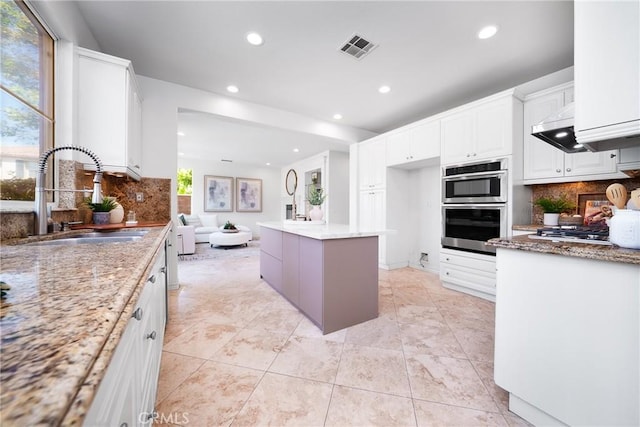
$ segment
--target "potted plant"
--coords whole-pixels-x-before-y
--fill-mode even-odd
[[[101,203],[92,203],[90,198],[86,199],[85,203],[93,212],[93,224],[110,224],[110,212],[119,205],[114,198],[108,197],[104,197]]]
[[[558,197],[540,197],[534,201],[534,205],[539,206],[543,211],[543,225],[554,226],[558,225],[558,219],[561,213],[567,212],[575,208],[575,204],[571,201],[563,194]]]
[[[228,220],[227,220],[225,224],[223,225],[222,230],[223,232],[228,233],[235,233],[239,231],[235,225]]]
[[[311,186],[309,190],[307,200],[312,207],[313,207],[309,214],[312,221],[321,221],[323,217],[323,212],[320,207],[326,198],[326,194],[323,194],[323,189],[320,187]]]

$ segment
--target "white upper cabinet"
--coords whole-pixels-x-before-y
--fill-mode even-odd
[[[392,133],[387,136],[387,166],[409,166],[421,161],[438,158],[440,155],[440,120],[433,120],[406,127]]]
[[[603,152],[588,152],[568,154],[531,135],[531,127],[573,100],[574,93],[572,84],[565,84],[527,96],[524,103],[523,148],[523,174],[525,184],[561,182],[565,182],[583,179],[598,179],[617,178],[617,149]]]
[[[441,164],[447,164],[462,163],[511,155],[513,150],[515,114],[518,110],[520,103],[511,92],[500,94],[494,97],[469,104],[448,114],[443,115],[441,121]]]
[[[142,173],[141,168],[141,117],[142,107],[140,94],[133,69],[130,61],[78,47],[77,129],[78,143],[92,150],[103,163],[105,171],[126,174],[139,181]],[[95,169],[94,163],[85,163],[86,169]]]
[[[640,140],[619,139],[615,143],[605,141],[640,134],[640,1],[576,1],[574,5],[575,25],[575,62],[576,112],[575,123],[576,137],[581,144],[589,143],[599,150],[605,150],[609,148],[620,148],[629,143],[640,144]]]
[[[564,176],[564,161],[565,153],[549,144],[531,135],[531,127],[558,110],[566,104],[566,92],[567,89],[561,88],[552,92],[525,100],[524,107],[524,114],[523,139],[524,147],[523,151],[524,173],[524,179],[538,179],[558,177]]]
[[[381,137],[377,137],[359,144],[358,157],[358,172],[359,186],[361,190],[380,188],[384,188],[386,184],[386,136]]]

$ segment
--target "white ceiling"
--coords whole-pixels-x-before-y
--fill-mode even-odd
[[[569,1],[477,1],[255,1],[78,1],[77,5],[103,52],[133,60],[136,73],[143,75],[329,121],[335,112],[343,115],[342,124],[381,133],[422,118],[573,65],[573,2]],[[212,156],[238,156],[231,148],[249,143],[247,138],[255,138],[256,126],[250,125],[245,136],[232,137],[231,130],[240,135],[244,126],[240,123],[221,122],[219,118],[191,113],[180,117],[180,127],[185,126],[180,152],[201,142],[207,143]],[[284,136],[283,132],[261,128],[259,144],[281,149],[274,141],[305,138],[318,152],[329,148],[330,140],[306,135]],[[343,54],[337,48],[356,33],[379,45],[370,55],[359,61]],[[489,40],[479,40],[475,35],[486,24],[498,24],[499,33]],[[249,30],[260,32],[266,41],[259,47],[251,46],[244,39]],[[291,162],[292,154],[289,146],[282,160],[265,157],[251,160],[263,164],[269,160],[276,166]],[[390,85],[391,92],[382,96],[376,89],[383,84]],[[241,88],[237,94],[228,94],[225,89],[231,83]],[[198,141],[192,140],[185,127],[195,129]]]

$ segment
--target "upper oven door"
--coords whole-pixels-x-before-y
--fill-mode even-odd
[[[443,203],[503,203],[507,202],[507,170],[484,172],[463,175],[447,176],[443,177],[442,186],[442,191]]]

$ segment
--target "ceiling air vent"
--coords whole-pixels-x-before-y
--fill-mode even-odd
[[[357,59],[361,59],[377,47],[378,46],[360,36],[355,34],[339,48],[342,52]]]

